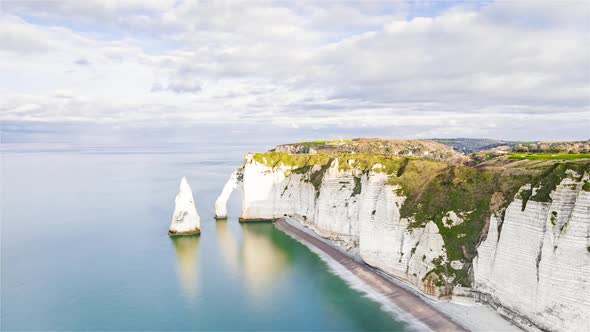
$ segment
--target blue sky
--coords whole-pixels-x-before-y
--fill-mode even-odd
[[[3,1],[0,12],[0,115],[5,139],[37,132],[68,133],[87,127],[135,131],[143,129],[157,133],[162,128],[216,128],[224,125],[287,130],[297,136],[311,136],[476,137],[519,139],[588,139],[590,135],[590,3],[583,1],[376,1],[364,2],[342,1],[312,2],[132,0],[116,1]]]

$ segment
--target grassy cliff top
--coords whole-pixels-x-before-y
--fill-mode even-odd
[[[267,152],[265,153],[258,153],[253,155],[253,160],[263,165],[273,168],[286,168],[296,173],[301,173],[315,166],[328,166],[337,159],[339,170],[354,170],[365,173],[371,171],[392,174],[397,172],[408,158],[401,157],[390,155],[355,153],[354,154],[340,153],[292,154],[282,152]]]

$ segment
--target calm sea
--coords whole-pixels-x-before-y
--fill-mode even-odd
[[[163,147],[74,148],[17,145],[3,146],[1,157],[1,330],[391,330],[406,330],[407,326],[382,310],[380,305],[354,290],[329,270],[325,263],[308,249],[267,223],[238,224],[240,194],[234,194],[230,202],[230,218],[226,221],[215,221],[213,208],[215,200],[231,171],[240,165],[243,154],[248,151],[264,150],[268,147],[236,144],[203,144],[172,149]],[[202,236],[172,239],[166,235],[174,207],[174,200],[181,176],[187,176],[201,217]]]

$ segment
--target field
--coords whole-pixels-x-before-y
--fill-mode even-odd
[[[508,156],[510,160],[569,160],[586,159],[590,159],[590,154],[519,154],[515,153]]]

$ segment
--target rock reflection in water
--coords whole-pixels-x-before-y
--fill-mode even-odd
[[[199,286],[199,273],[198,268],[199,254],[200,236],[180,236],[178,237],[171,237],[175,249],[177,261],[177,271],[180,282],[184,292],[187,297],[192,298],[197,294]]]
[[[229,228],[229,223],[227,219],[218,219],[216,222],[216,226],[217,242],[218,242],[221,254],[229,268],[236,272],[239,267],[239,257],[240,251],[239,244],[239,238],[233,234]]]
[[[276,241],[273,232],[278,232],[271,223],[258,223],[234,225],[240,229],[242,234],[241,240],[237,234],[231,231],[232,225],[226,220],[223,219],[216,222],[217,243],[219,244],[221,254],[227,266],[233,271],[235,275],[242,275],[248,289],[253,294],[257,296],[264,294],[270,284],[282,277],[282,273],[288,265],[288,254],[274,242]]]
[[[260,294],[268,289],[268,285],[280,279],[288,264],[288,257],[286,252],[276,245],[272,232],[278,232],[271,223],[267,224],[246,224],[242,225],[243,237],[243,244],[242,248],[243,256],[243,266],[248,288],[256,294]]]

